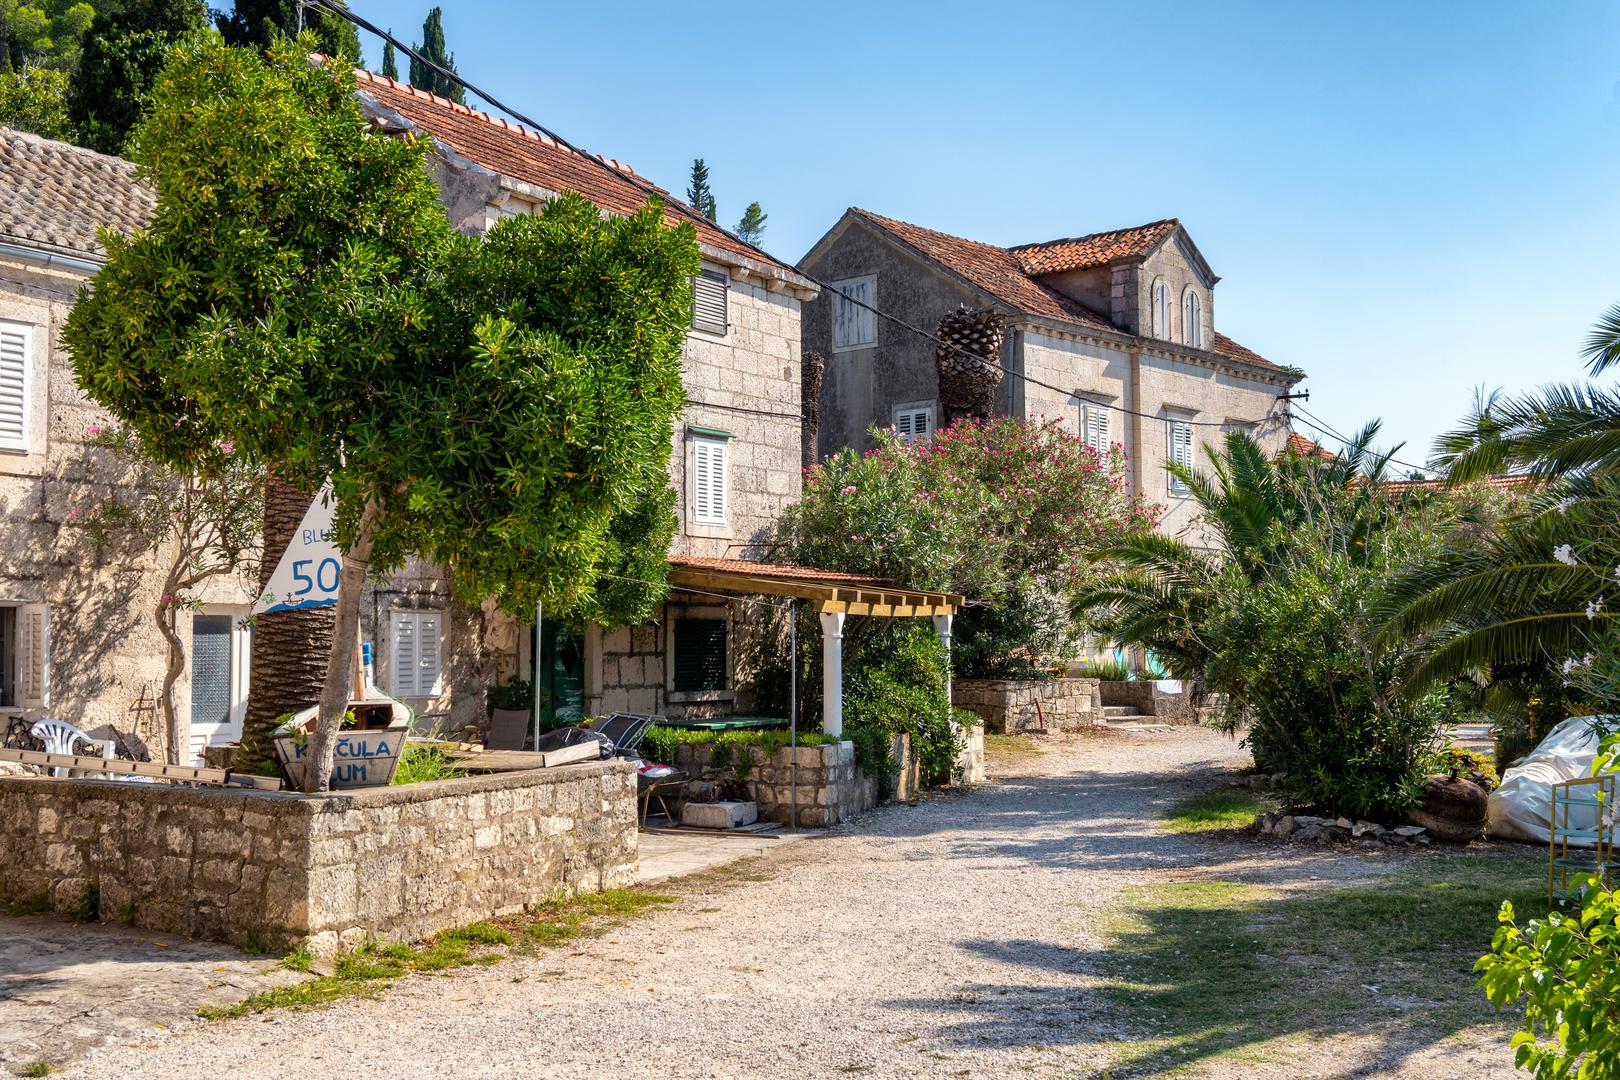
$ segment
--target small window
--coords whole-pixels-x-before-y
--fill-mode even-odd
[[[193,614],[192,624],[190,692],[191,693],[191,726],[221,726],[229,724],[234,700],[232,679],[233,641],[231,615]]]
[[[702,332],[724,336],[728,329],[728,309],[729,277],[725,272],[705,269],[693,280],[694,298],[692,327]]]
[[[1194,348],[1202,348],[1201,298],[1195,289],[1189,288],[1184,296],[1184,342]]]
[[[1110,426],[1110,407],[1104,404],[1095,402],[1083,402],[1081,406],[1081,435],[1086,445],[1100,454],[1107,454],[1111,447]]]
[[[872,346],[876,341],[876,319],[871,307],[876,301],[876,276],[869,276],[834,283],[833,349],[850,349]]]
[[[0,708],[48,708],[50,675],[49,604],[14,604],[0,607]]]
[[[0,449],[28,451],[30,437],[31,359],[33,326],[9,321],[0,321]]]
[[[415,698],[436,697],[441,691],[441,613],[398,611],[393,613],[392,686],[393,696],[397,698]]]
[[[1152,284],[1152,335],[1162,340],[1171,340],[1172,306],[1169,286],[1160,278]]]
[[[696,525],[726,526],[728,510],[727,439],[705,436],[691,436],[690,520]]]
[[[679,693],[725,691],[728,683],[727,624],[725,618],[678,618],[673,621],[673,672],[672,691]]]
[[[934,408],[931,404],[896,406],[893,411],[893,426],[897,434],[906,441],[925,440],[931,437],[935,431]]]
[[[1191,422],[1185,420],[1171,419],[1168,425],[1169,432],[1168,437],[1169,442],[1167,457],[1169,462],[1191,468],[1193,464],[1193,439]],[[1169,489],[1172,494],[1183,495],[1190,494],[1190,488],[1172,473],[1170,476]]]

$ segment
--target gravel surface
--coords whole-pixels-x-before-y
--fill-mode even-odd
[[[587,942],[454,975],[404,979],[378,1000],[350,1000],[325,1010],[192,1026],[136,1045],[102,1049],[58,1076],[99,1078],[244,1077],[444,1078],[479,1077],[802,1077],[1091,1076],[1108,1063],[1110,1042],[1143,1034],[1121,1030],[1095,992],[1099,923],[1127,884],[1207,875],[1278,885],[1372,878],[1392,868],[1383,858],[1169,834],[1153,822],[1170,802],[1213,783],[1243,758],[1230,740],[1207,731],[1182,729],[1166,734],[1101,734],[1061,740],[1050,753],[992,759],[994,782],[974,790],[881,809],[854,824],[753,859],[740,870],[678,885],[682,902]],[[1500,1029],[1476,1029],[1431,1046],[1382,1024],[1375,1035],[1290,1044],[1261,1063],[1209,1063],[1199,1075],[1228,1077],[1401,1076],[1512,1077]]]

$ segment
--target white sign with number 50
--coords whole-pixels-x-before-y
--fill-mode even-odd
[[[254,613],[302,609],[336,604],[341,571],[341,553],[333,541],[332,532],[335,502],[329,482],[317,494],[306,511],[297,531],[283,554],[264,592],[254,604]]]

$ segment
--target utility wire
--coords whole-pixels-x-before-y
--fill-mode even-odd
[[[577,146],[551,129],[507,105],[453,71],[425,58],[391,34],[333,0],[299,0],[299,7],[314,6],[346,20],[392,44],[409,58],[455,83],[492,106],[651,197],[656,198],[693,222],[710,226],[765,260],[785,266],[789,264],[706,217],[631,173]],[[1077,396],[1074,390],[1047,383],[975,353],[863,301],[850,297],[804,270],[795,267],[793,271],[821,288],[941,348],[1025,382],[1054,392],[1066,399]],[[1172,418],[1139,411],[1110,403],[1094,402],[1108,409],[1169,424]],[[1178,421],[1195,426],[1224,427],[1227,421]],[[1271,419],[1269,414],[1264,419],[1239,421],[1246,424],[1263,425]]]
[[[1346,448],[1351,445],[1352,441],[1303,408],[1296,405],[1294,410],[1302,415],[1301,422],[1314,431],[1339,441]],[[1430,467],[1415,465],[1391,456],[1387,460],[1397,465],[1425,474],[1434,471]]]

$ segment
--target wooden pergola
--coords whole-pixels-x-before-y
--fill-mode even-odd
[[[850,614],[894,618],[931,618],[948,654],[953,616],[964,600],[961,595],[904,589],[885,579],[804,567],[740,560],[671,556],[669,580],[673,588],[708,593],[772,596],[806,600],[819,615],[823,640],[823,731],[832,736],[842,735],[842,643],[845,618]]]

